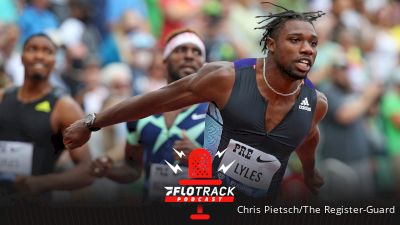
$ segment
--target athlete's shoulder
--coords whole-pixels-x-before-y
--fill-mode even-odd
[[[229,96],[233,86],[235,79],[235,71],[233,62],[217,61],[219,62],[215,62],[207,63],[199,70],[195,76],[191,76],[189,82],[187,83],[192,92],[200,97],[201,97],[202,101],[206,100],[210,102],[215,102],[221,108],[226,102]]]
[[[244,58],[236,60],[233,62],[235,69],[247,68],[250,67],[255,67],[257,62],[257,58]]]
[[[327,99],[326,95],[322,92],[318,90],[316,90],[317,96],[318,99],[322,101],[325,101],[327,104]]]
[[[316,123],[320,122],[324,117],[328,109],[328,102],[327,98],[324,93],[320,92],[321,91],[316,90],[317,98],[317,106],[315,115]]]
[[[54,112],[59,115],[68,115],[68,117],[73,117],[79,119],[83,116],[83,112],[80,106],[79,105],[71,96],[67,95],[63,95],[59,97],[55,105],[55,107]]]
[[[8,87],[6,88],[0,89],[0,102],[2,102],[2,101],[5,97],[6,96],[13,95],[17,95],[18,89],[20,87],[14,86],[10,86],[12,87]]]
[[[233,62],[221,61],[217,61],[215,62],[205,63],[198,73],[200,74],[209,73],[213,73],[220,74],[222,75],[227,73],[225,72],[232,72],[233,69],[234,71],[234,64]]]
[[[211,89],[216,88],[222,91],[225,85],[231,83],[234,79],[234,66],[232,62],[217,61],[217,62],[206,63],[201,67],[197,73],[197,75],[192,77],[190,82],[191,86],[199,88],[199,91],[203,91],[207,89]]]
[[[58,96],[58,104],[60,104],[62,106],[68,107],[77,104],[77,103],[71,96],[67,95],[61,95],[63,96]]]

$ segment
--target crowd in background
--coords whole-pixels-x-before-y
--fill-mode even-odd
[[[21,47],[26,38],[35,33],[44,32],[50,36],[59,47],[56,65],[51,78],[53,85],[66,91],[78,101],[86,113],[98,112],[128,97],[157,89],[166,84],[165,71],[161,54],[165,39],[171,31],[181,28],[191,28],[203,36],[206,44],[206,61],[233,60],[246,57],[263,57],[260,44],[263,31],[254,29],[259,21],[256,16],[280,10],[269,4],[262,4],[257,0],[1,0],[0,5],[0,88],[22,85],[24,73],[20,58]],[[390,196],[400,192],[400,1],[388,0],[270,0],[270,2],[298,11],[314,11],[321,10],[327,14],[314,23],[319,36],[318,57],[308,76],[319,89],[327,95],[329,106],[328,114],[320,126],[321,134],[317,164],[324,176],[326,184],[321,193],[322,198],[330,199],[358,197],[350,193],[359,193],[361,197]],[[123,160],[125,142],[127,133],[125,125],[121,124],[95,132],[89,144],[93,159],[106,153],[117,163]],[[56,199],[80,199],[109,190],[108,199],[127,199],[137,202],[139,197],[134,195],[134,190],[141,189],[141,181],[127,185],[118,185],[108,180],[99,180],[84,190],[71,193],[56,192]],[[291,162],[282,188],[283,198],[299,200],[307,197],[308,193],[302,184],[298,160],[294,158]],[[59,169],[70,167],[71,163],[66,154],[58,164]]]

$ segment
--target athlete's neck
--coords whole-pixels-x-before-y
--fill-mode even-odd
[[[281,93],[290,93],[294,91],[300,84],[303,80],[297,80],[290,77],[282,71],[276,63],[272,58],[273,57],[268,57],[266,58],[265,71],[265,76],[267,80],[267,81],[272,88]],[[261,59],[261,70],[263,70],[263,59]]]
[[[26,79],[24,83],[19,90],[18,95],[18,99],[23,102],[30,102],[39,99],[44,96],[50,92],[52,88],[48,81],[33,82]]]

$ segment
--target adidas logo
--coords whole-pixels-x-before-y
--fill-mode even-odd
[[[311,107],[309,107],[309,105],[307,97],[303,99],[299,106],[299,109],[307,111],[311,112],[309,111],[311,111]]]
[[[35,110],[38,111],[48,113],[51,111],[51,107],[49,101],[45,100],[47,101],[44,101],[39,103],[35,106]]]

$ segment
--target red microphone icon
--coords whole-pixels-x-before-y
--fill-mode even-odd
[[[210,220],[210,214],[204,213],[202,203],[226,203],[234,201],[234,195],[233,191],[235,187],[226,187],[222,186],[222,180],[216,179],[212,179],[212,158],[209,152],[204,149],[200,148],[192,151],[189,156],[188,161],[188,175],[189,179],[184,179],[179,181],[179,185],[184,187],[165,187],[167,190],[165,202],[174,203],[198,203],[196,213],[190,215],[191,220]]]
[[[200,148],[192,151],[189,156],[188,163],[188,177],[192,179],[179,180],[179,184],[183,186],[220,186],[222,183],[222,181],[218,179],[212,179],[212,158],[209,152],[204,149]],[[196,213],[190,215],[190,219],[195,220],[210,220],[210,214],[203,213],[203,208],[201,204],[198,204]]]

